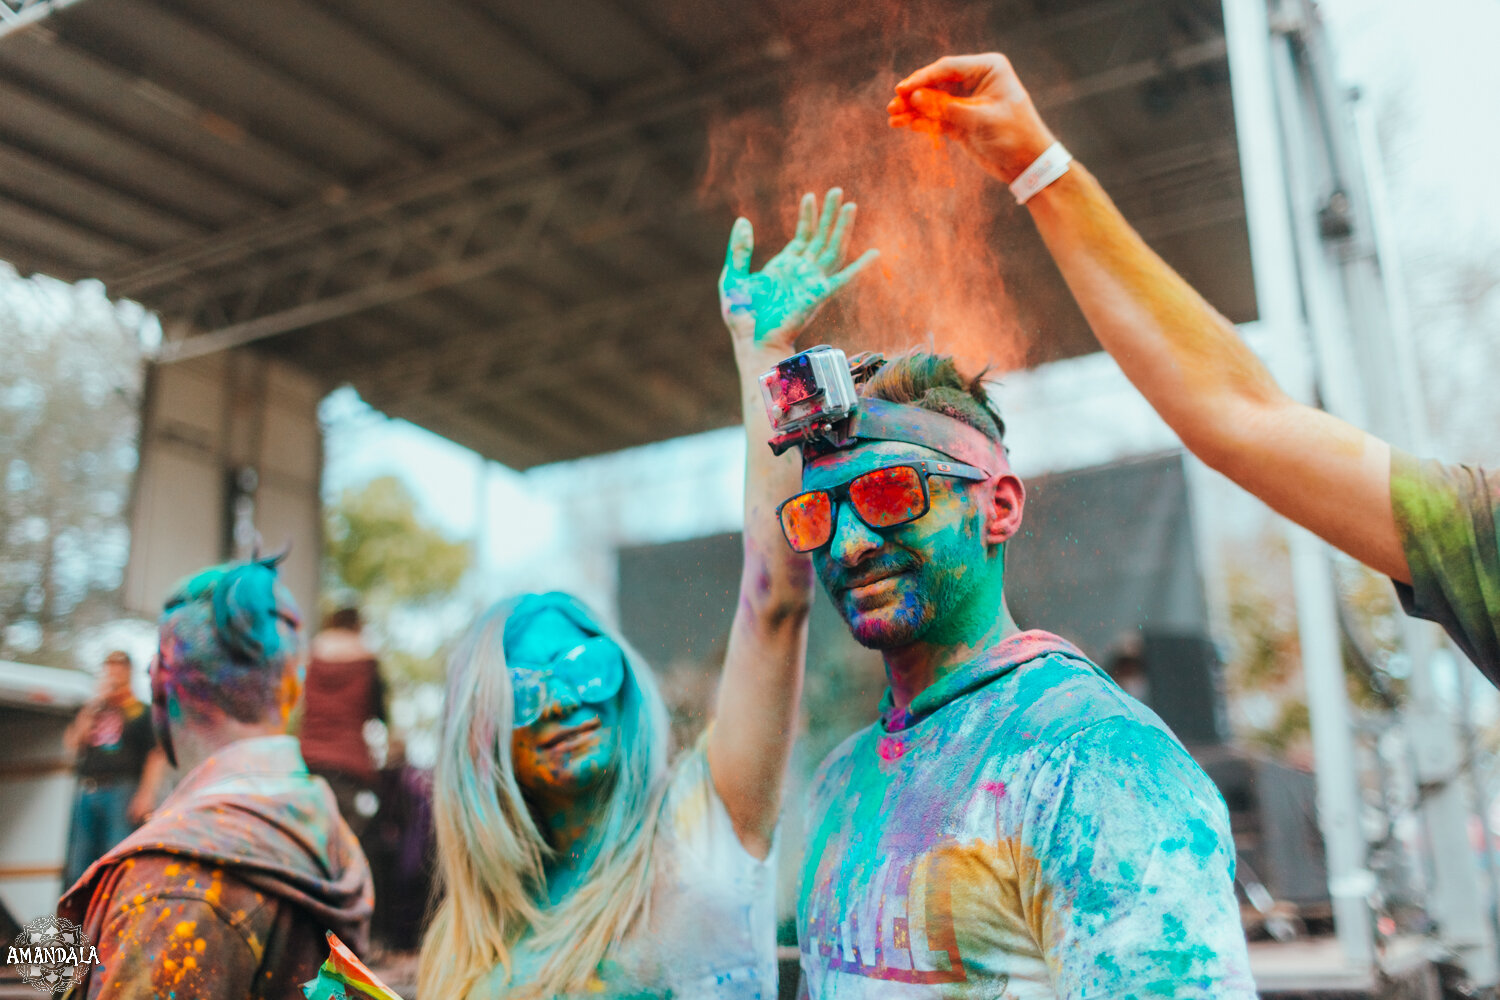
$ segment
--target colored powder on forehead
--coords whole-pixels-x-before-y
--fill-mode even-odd
[[[581,603],[566,594],[552,592],[544,594],[529,594],[519,599],[505,621],[502,642],[506,659],[534,662],[545,662],[565,652],[583,639],[605,633]]]
[[[211,611],[202,605],[191,605],[171,615],[161,626],[160,670],[181,701],[201,706],[216,705],[236,719],[249,722],[261,719],[274,704],[280,680],[280,669],[273,670],[263,663],[247,663],[235,660],[220,640],[213,625]]]
[[[556,609],[547,609],[519,623],[513,618],[504,635],[504,647],[507,663],[546,663],[590,637],[571,619]]]

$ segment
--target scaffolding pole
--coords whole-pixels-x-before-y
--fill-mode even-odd
[[[1326,547],[1306,532],[1292,528],[1289,537],[1298,624],[1316,762],[1319,821],[1325,843],[1336,933],[1345,967],[1354,974],[1367,975],[1374,967],[1374,927],[1368,900],[1375,879],[1365,865],[1366,844],[1360,821],[1359,786],[1342,664],[1332,571]],[[1274,343],[1272,365],[1281,384],[1295,397],[1307,402],[1313,398],[1298,256],[1273,69],[1272,30],[1264,0],[1224,0],[1225,25],[1258,312]]]

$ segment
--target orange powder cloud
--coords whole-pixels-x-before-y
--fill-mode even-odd
[[[721,115],[710,122],[708,163],[700,190],[757,223],[757,267],[789,239],[800,194],[839,185],[860,206],[850,257],[873,245],[882,255],[812,327],[809,342],[831,341],[850,350],[874,349],[892,353],[917,345],[956,355],[965,370],[1011,370],[1024,363],[1026,343],[1002,281],[1003,216],[1011,213],[1003,187],[975,166],[961,149],[937,136],[890,129],[885,110],[897,79],[932,59],[977,41],[951,42],[955,34],[973,34],[951,3],[862,4],[857,12],[842,16],[819,4],[823,18],[782,27],[793,50],[786,81],[775,101],[750,110]],[[819,47],[857,37],[860,55],[845,59],[818,59]],[[830,20],[838,16],[859,18],[857,25]]]

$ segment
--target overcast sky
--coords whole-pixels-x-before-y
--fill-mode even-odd
[[[1423,238],[1458,228],[1460,236],[1495,230],[1500,224],[1500,84],[1500,0],[1325,0],[1320,4],[1329,25],[1345,81],[1360,85],[1381,110],[1399,106],[1400,127],[1386,135],[1393,195],[1403,209],[1403,224]],[[1431,207],[1423,226],[1421,204]]]

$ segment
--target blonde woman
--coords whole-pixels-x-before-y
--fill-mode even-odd
[[[803,198],[795,238],[758,273],[749,272],[754,237],[748,220],[736,221],[719,287],[723,314],[733,339],[749,442],[742,584],[718,693],[716,720],[700,740],[669,769],[666,714],[647,665],[578,602],[561,594],[531,595],[496,606],[477,622],[451,661],[434,795],[443,899],[423,944],[418,987],[424,1000],[573,996],[775,997],[774,880],[769,861],[802,677],[811,586],[810,562],[783,544],[774,505],[797,489],[800,468],[794,454],[774,457],[764,445],[770,433],[756,379],[783,358],[815,311],[873,257],[873,251],[839,271],[855,213],[836,188],[827,194],[819,219],[812,194]]]

